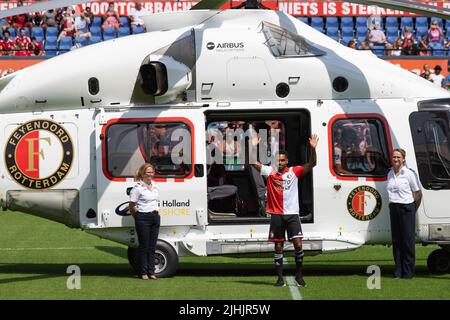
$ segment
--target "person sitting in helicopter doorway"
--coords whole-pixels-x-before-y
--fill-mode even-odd
[[[316,149],[319,139],[315,133],[310,137],[309,142],[312,152],[309,162],[301,166],[288,167],[288,153],[285,151],[279,151],[276,157],[278,168],[276,169],[271,166],[266,166],[256,161],[255,167],[262,175],[267,176],[267,199],[266,210],[271,216],[269,236],[269,241],[275,242],[275,248],[274,261],[278,278],[275,284],[277,286],[285,286],[283,275],[283,250],[286,230],[287,231],[289,240],[293,242],[295,250],[296,273],[295,278],[297,286],[305,287],[306,283],[303,278],[302,269],[304,253],[302,247],[302,241],[303,235],[300,220],[299,212],[298,179],[310,173],[317,162]]]
[[[158,212],[159,206],[159,189],[157,185],[152,179],[155,173],[155,167],[151,164],[145,163],[138,169],[134,178],[137,182],[130,192],[130,198],[129,207],[131,214],[135,220],[135,225],[139,243],[137,265],[140,279],[147,280],[151,279],[156,280],[155,269],[155,250],[159,232],[160,222],[160,217]]]
[[[239,9],[243,7],[245,7],[245,9],[262,9],[269,10],[271,9],[263,5],[260,1],[261,0],[247,0],[234,7],[231,7],[231,9]]]
[[[422,195],[417,177],[414,171],[408,168],[405,161],[406,153],[402,148],[393,149],[392,160],[392,167],[388,174],[388,178],[387,189],[389,200],[392,243],[395,266],[394,277],[397,278],[410,279],[414,276],[415,260],[415,242],[416,212],[421,203]]]

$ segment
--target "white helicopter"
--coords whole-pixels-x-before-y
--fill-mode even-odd
[[[128,259],[133,266],[137,242],[133,220],[128,211],[128,189],[134,185],[133,174],[143,162],[155,163],[161,191],[161,226],[157,249],[157,275],[170,276],[178,270],[178,256],[271,252],[274,246],[267,241],[269,220],[264,211],[264,182],[254,176],[249,159],[250,142],[246,139],[235,140],[258,128],[268,127],[267,146],[289,150],[290,165],[306,163],[309,156],[308,138],[313,131],[322,139],[317,149],[318,163],[312,174],[304,178],[298,188],[304,236],[303,247],[310,254],[354,250],[365,244],[387,244],[391,242],[386,180],[391,150],[399,146],[407,151],[408,165],[419,174],[424,202],[418,211],[417,241],[424,244],[437,244],[442,248],[429,255],[428,266],[432,272],[450,272],[450,213],[446,204],[450,196],[449,93],[420,77],[369,54],[345,47],[293,17],[281,12],[268,10],[210,10],[225,2],[204,0],[188,12],[158,14],[146,17],[147,32],[103,42],[60,55],[0,79],[0,166],[2,170],[0,184],[2,207],[43,217],[128,246]],[[354,1],[391,7],[436,16],[449,17],[450,10],[407,1]],[[214,151],[227,128],[233,130],[233,151],[240,151],[218,166],[210,163],[211,157],[221,159]],[[69,5],[76,1],[49,1],[15,9],[1,15],[11,15]],[[345,161],[337,156],[339,146],[348,152]],[[227,182],[223,184],[210,182],[220,174]],[[171,157],[175,152],[182,157],[181,163]],[[275,145],[268,141],[274,136],[279,143]]]

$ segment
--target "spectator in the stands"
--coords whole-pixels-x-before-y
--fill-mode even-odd
[[[367,18],[367,27],[370,31],[371,30],[374,28],[375,24],[377,24],[381,25],[382,19],[382,17],[380,16],[371,16]]]
[[[21,15],[16,15],[10,18],[11,27],[14,27],[16,34],[20,28],[28,28],[31,32],[31,28],[32,24],[30,21],[30,18],[28,14],[19,14]],[[20,0],[17,3],[17,7],[19,7],[23,6],[23,2],[24,1]]]
[[[69,8],[64,12],[62,23],[61,21],[61,31],[58,37],[57,42],[60,42],[61,38],[67,36],[72,37],[74,36],[76,31],[75,28],[75,22],[72,13]]]
[[[28,47],[30,54],[36,56],[41,56],[45,55],[42,44],[35,38],[37,37],[31,37],[31,42]]]
[[[148,11],[143,8],[140,1],[136,1],[135,3],[135,7],[130,9],[130,13],[128,17],[131,23],[131,27],[133,28],[138,27],[143,27],[145,30],[145,24],[143,18],[142,20],[142,16],[148,15]]]
[[[87,15],[85,10],[83,9],[75,18],[75,36],[82,37],[86,37],[87,43],[89,43],[91,35],[89,31],[90,19]]]
[[[10,32],[7,30],[6,29],[3,33],[3,41],[2,39],[1,44],[2,54],[0,55],[6,56],[10,56],[14,54],[14,49],[15,45],[14,41],[10,38]]]
[[[401,46],[405,47],[406,46],[408,42],[412,42],[414,40],[414,36],[410,30],[409,26],[405,26],[404,29],[403,33],[401,34],[401,38],[403,42],[403,45]]]
[[[91,8],[87,6],[85,9],[85,14],[86,18],[89,18],[90,24],[89,23],[89,28],[91,27],[94,20],[94,15],[91,10]]]
[[[356,40],[351,40],[347,43],[347,47],[354,49],[357,49],[357,44]]]
[[[25,28],[21,27],[19,31],[19,35],[16,37],[15,42],[15,47],[16,51],[15,56],[24,56],[28,55],[28,46],[31,42],[30,38],[29,37],[25,35]]]
[[[386,43],[385,46],[385,55],[388,56],[393,56],[393,45],[389,44],[391,43]]]
[[[431,73],[430,76],[430,81],[433,82],[434,85],[438,87],[442,87],[443,79],[444,81],[444,76],[441,74],[442,68],[440,65],[436,65],[434,68],[434,73]]]
[[[420,39],[418,48],[419,50],[419,55],[422,56],[429,56],[429,48],[430,50],[428,43],[426,35],[422,35]]]
[[[431,24],[430,28],[428,31],[428,38],[429,46],[433,49],[439,49],[443,40],[444,35],[442,30],[439,26],[437,20],[433,20]]]
[[[59,28],[59,21],[58,23],[57,18],[58,12],[57,14],[57,9],[48,9],[43,15],[43,19],[42,26],[46,31],[47,27],[55,27]]]
[[[447,68],[448,75],[446,76],[442,82],[442,87],[447,90],[450,90],[450,65],[448,65]]]
[[[104,29],[109,27],[113,27],[115,29],[116,33],[117,34],[118,34],[118,30],[121,25],[119,14],[115,10],[114,6],[114,2],[109,2],[108,7],[108,9],[103,16],[103,21],[102,28]]]
[[[41,27],[41,26],[43,23],[43,15],[39,12],[35,12],[34,15],[31,20],[32,24],[32,27]]]
[[[398,39],[394,42],[392,50],[392,55],[395,56],[400,56],[402,51],[402,46],[403,42],[402,39]]]
[[[421,77],[426,79],[429,80],[430,80],[431,71],[428,64],[424,64],[423,68],[423,72],[420,75]]]
[[[383,30],[381,30],[380,25],[379,23],[375,23],[375,24],[374,28],[368,31],[368,35],[369,45],[370,49],[372,49],[377,45],[381,45],[385,46],[387,42],[386,37]]]
[[[413,41],[414,42],[408,42],[406,46],[402,48],[402,55],[410,56],[414,55],[418,55],[418,48],[417,44]]]
[[[364,50],[368,49],[368,45],[369,47],[367,40],[362,40],[364,41],[361,41],[359,48],[360,50]]]

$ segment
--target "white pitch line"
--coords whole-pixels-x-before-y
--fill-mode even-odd
[[[293,300],[302,300],[302,296],[301,296],[299,288],[296,284],[294,278],[295,277],[289,276],[285,278],[290,291]],[[285,266],[289,265],[289,264],[286,258],[283,258],[283,264],[287,265]]]
[[[0,251],[25,251],[44,250],[88,250],[97,249],[94,247],[46,247],[48,248],[43,247],[39,248],[0,248]]]

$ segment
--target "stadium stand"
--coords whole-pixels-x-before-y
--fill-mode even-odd
[[[409,26],[411,32],[414,36],[415,42],[418,42],[422,36],[428,37],[428,31],[431,26],[432,21],[437,20],[440,28],[444,31],[444,37],[440,43],[432,43],[431,48],[428,53],[434,56],[448,55],[448,47],[450,47],[450,20],[438,18],[429,18],[422,16],[390,16],[386,17],[348,16],[339,17],[333,16],[326,17],[318,16],[309,17],[300,15],[297,19],[307,24],[346,46],[352,40],[358,40],[358,49],[367,40],[368,28],[374,26],[375,23],[379,23],[386,36],[387,42],[392,45],[397,42],[401,38],[405,26]],[[45,30],[40,25],[39,27],[33,26],[30,34],[43,44],[47,55],[61,54],[70,50],[74,45],[79,44],[85,46],[112,39],[142,33],[146,30],[142,27],[131,28],[128,16],[121,16],[120,21],[122,25],[117,31],[113,28],[102,28],[102,16],[95,16],[90,27],[91,36],[89,41],[84,37],[63,37],[59,44],[56,40],[60,32],[57,27],[49,27]],[[380,55],[386,54],[386,49],[383,45],[379,45],[372,49],[375,54]],[[8,28],[11,34],[13,41],[17,35],[15,28]],[[4,25],[7,21],[1,18],[0,26]],[[28,36],[29,30],[25,28],[26,35]],[[363,49],[367,49],[364,45]]]

